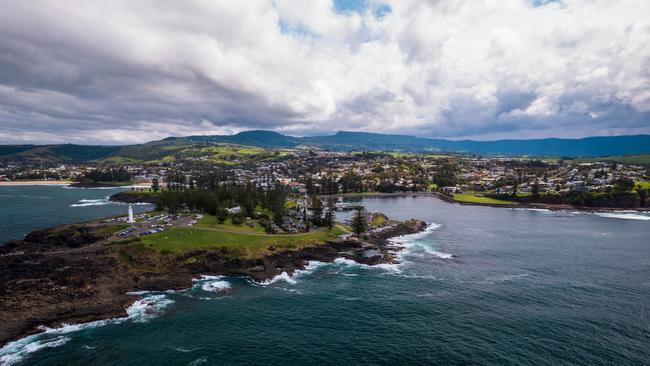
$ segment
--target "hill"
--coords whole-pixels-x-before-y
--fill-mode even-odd
[[[215,163],[230,164],[282,156],[283,152],[275,149],[306,147],[335,151],[353,151],[366,150],[412,152],[452,152],[484,155],[543,156],[571,157],[576,158],[615,156],[650,153],[650,135],[590,137],[579,139],[565,139],[553,138],[545,139],[484,141],[435,139],[401,135],[340,131],[333,135],[304,137],[293,137],[270,131],[254,130],[231,135],[172,137],[143,144],[119,146],[99,146],[66,144],[58,145],[0,145],[0,161],[20,161],[62,163],[77,163],[95,161],[111,161],[117,163],[140,162],[167,162],[182,159],[206,160]]]

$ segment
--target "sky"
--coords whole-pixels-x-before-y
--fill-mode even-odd
[[[650,1],[642,0],[268,0],[235,1],[229,0],[142,0],[80,1],[0,0],[0,143],[78,143],[125,144],[145,142],[170,136],[228,134],[251,129],[266,129],[297,136],[330,134],[340,130],[407,134],[425,137],[486,140],[504,138],[580,137],[598,135],[650,134]]]

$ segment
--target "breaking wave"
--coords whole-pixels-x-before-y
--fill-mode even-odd
[[[201,275],[200,278],[192,279],[192,281],[198,284],[194,287],[197,287],[204,291],[208,292],[221,293],[228,292],[231,288],[231,284],[227,281],[223,280],[224,276]]]
[[[297,283],[297,281],[290,276],[287,272],[282,272],[282,273],[270,279],[263,281],[253,281],[253,283],[258,285],[265,286],[281,281],[283,281],[287,283],[292,285]]]
[[[407,249],[403,252],[398,253],[398,257],[402,260],[403,256],[413,255],[417,255],[418,252],[424,252],[430,255],[443,259],[450,259],[455,256],[452,254],[440,251],[433,247],[431,241],[426,240],[433,232],[442,226],[441,224],[430,223],[424,231],[418,233],[405,235],[390,239],[390,242]]]
[[[263,281],[258,281],[250,280],[251,283],[256,285],[267,286],[271,284],[283,281],[291,285],[296,284],[298,278],[308,275],[312,273],[319,268],[325,266],[329,265],[331,263],[316,261],[309,261],[304,269],[296,269],[292,275],[285,271],[278,275],[270,279]]]
[[[167,306],[174,302],[173,300],[166,298],[165,295],[149,295],[136,301],[126,309],[128,316],[123,318],[117,318],[100,320],[86,323],[72,324],[64,324],[58,328],[40,327],[43,332],[28,336],[7,344],[0,349],[0,366],[9,366],[22,361],[30,354],[38,351],[44,348],[49,348],[61,346],[65,344],[71,339],[65,335],[76,331],[104,326],[104,325],[121,323],[127,320],[138,323],[148,322],[147,321],[160,315]]]
[[[401,263],[382,263],[374,265],[370,265],[359,263],[353,260],[345,258],[336,258],[333,262],[337,265],[352,268],[377,269],[381,269],[386,271],[395,272],[401,272],[401,267],[410,262],[404,261],[399,262]]]
[[[208,292],[212,292],[221,293],[226,292],[231,289],[231,286],[229,282],[221,280],[217,281],[213,281],[202,284],[201,289]]]
[[[110,201],[108,196],[103,198],[97,199],[79,199],[76,203],[70,204],[70,207],[81,207],[96,206],[109,205],[107,204],[116,205],[126,205],[137,206],[152,205],[149,203],[142,202],[130,203],[118,202]]]
[[[163,313],[164,309],[175,302],[162,294],[158,295],[150,295],[136,301],[126,310],[128,315],[127,319],[137,323],[143,323],[159,316]]]
[[[107,197],[104,198],[98,199],[81,199],[76,202],[78,203],[71,204],[70,207],[79,207],[96,206],[109,204],[111,203]]]
[[[622,219],[629,220],[639,220],[646,221],[650,220],[650,214],[647,214],[635,211],[616,211],[614,212],[600,212],[594,213],[598,216],[606,218]]]
[[[301,270],[296,270],[294,273],[293,278],[299,277],[311,274],[312,273],[319,268],[329,265],[329,263],[317,261],[309,261],[305,268]]]
[[[0,350],[0,365],[5,366],[12,365],[21,361],[30,354],[38,351],[44,348],[49,348],[61,346],[68,342],[71,338],[60,336],[45,340],[39,340],[35,339],[40,335],[33,335],[8,344]]]

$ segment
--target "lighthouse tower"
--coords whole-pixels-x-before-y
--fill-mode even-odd
[[[131,205],[129,205],[128,208],[128,218],[127,222],[130,223],[134,223],[135,221],[133,215],[133,210]]]

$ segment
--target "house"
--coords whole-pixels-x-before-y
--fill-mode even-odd
[[[242,212],[242,208],[239,206],[234,206],[236,207],[228,208],[227,211],[230,214],[238,214]]]

